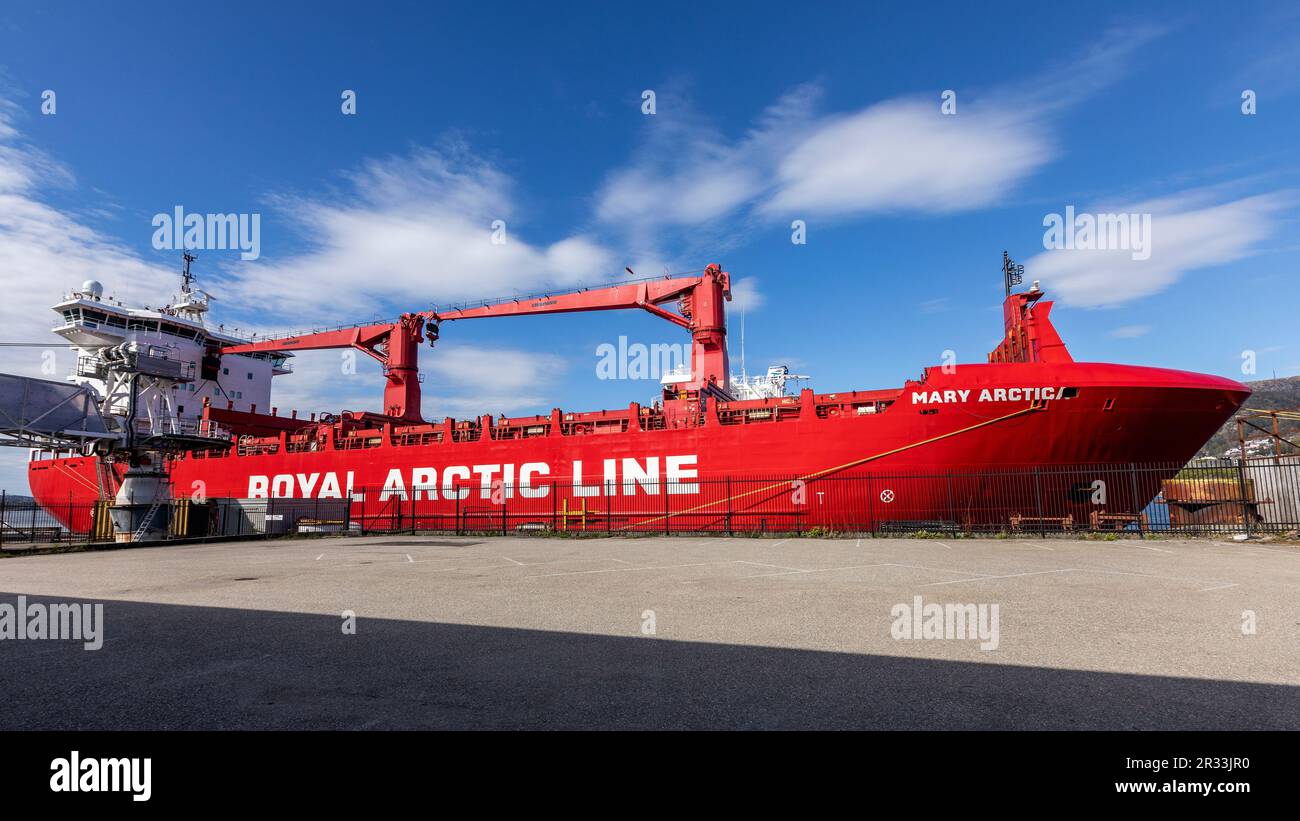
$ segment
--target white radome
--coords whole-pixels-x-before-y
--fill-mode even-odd
[[[99,282],[93,279],[84,281],[81,287],[81,293],[86,294],[97,300],[101,298],[103,293],[103,285]]]

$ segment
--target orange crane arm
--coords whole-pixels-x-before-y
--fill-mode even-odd
[[[702,275],[694,277],[673,277],[537,297],[518,299],[455,309],[426,312],[425,317],[436,322],[470,319],[639,308],[691,331],[693,339],[691,380],[684,385],[686,391],[712,391],[727,395],[729,376],[725,340],[725,301],[731,300],[730,277],[716,263],[706,267]],[[674,299],[678,300],[679,314],[658,306]]]
[[[221,348],[221,354],[353,348],[369,355],[383,365],[386,380],[384,414],[410,421],[420,421],[420,383],[418,371],[418,348],[424,328],[425,314],[403,314],[396,323],[383,323],[265,340]]]
[[[730,398],[724,302],[731,299],[729,274],[713,263],[698,277],[673,277],[455,309],[404,314],[396,323],[382,323],[257,341],[221,348],[223,354],[355,348],[383,363],[386,380],[384,414],[405,420],[420,421],[420,388],[417,359],[420,341],[426,334],[431,342],[437,339],[439,322],[466,319],[639,308],[687,329],[692,333],[691,378],[678,389],[686,393],[710,393],[725,398]],[[658,306],[674,299],[678,300],[678,314]]]
[[[658,304],[689,293],[694,287],[696,280],[684,283],[680,280],[666,280],[662,282],[644,282],[564,293],[429,313],[430,318],[440,321],[464,319],[640,308],[689,329],[691,324],[689,319],[658,307]]]

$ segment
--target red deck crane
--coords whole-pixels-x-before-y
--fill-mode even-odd
[[[223,348],[222,354],[354,348],[381,362],[385,374],[384,415],[414,422],[421,421],[418,349],[423,337],[436,342],[439,322],[467,319],[639,308],[687,329],[692,333],[691,378],[677,389],[683,398],[707,394],[730,400],[724,301],[731,300],[730,277],[718,264],[710,264],[700,276],[651,279],[605,287],[442,310],[403,314],[397,322],[375,324],[264,340]],[[659,306],[677,300],[677,313]]]

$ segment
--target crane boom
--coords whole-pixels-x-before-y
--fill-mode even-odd
[[[725,301],[731,300],[730,277],[718,264],[710,264],[699,277],[675,277],[631,283],[429,313],[427,317],[436,322],[470,319],[639,308],[689,330],[692,334],[691,377],[681,388],[688,392],[704,391],[729,398],[729,368],[726,345]],[[659,306],[675,299],[678,303],[678,314]]]
[[[689,330],[692,334],[691,379],[673,390],[680,396],[710,394],[730,400],[724,301],[731,300],[730,277],[718,264],[710,264],[700,276],[664,278],[455,309],[406,313],[395,323],[383,323],[262,340],[223,348],[221,354],[350,348],[362,351],[383,364],[386,381],[384,415],[409,421],[421,421],[418,351],[422,336],[436,342],[440,322],[469,319],[639,308]],[[677,313],[659,306],[677,299]]]
[[[354,348],[381,362],[386,380],[383,413],[409,421],[421,421],[420,408],[421,391],[418,370],[418,351],[426,318],[424,313],[406,313],[397,322],[375,324],[264,340],[222,348],[221,354]],[[436,333],[431,329],[431,337],[436,339]]]

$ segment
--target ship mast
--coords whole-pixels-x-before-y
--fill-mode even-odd
[[[196,258],[188,250],[183,253],[182,289],[181,290],[183,294],[188,294],[192,291],[190,285],[193,278],[191,271],[191,264]]]
[[[1015,263],[1010,257],[1008,251],[1004,250],[1003,255],[1003,268],[1005,291],[1005,296],[1010,296],[1014,286],[1022,283],[1024,270],[1024,265]]]

